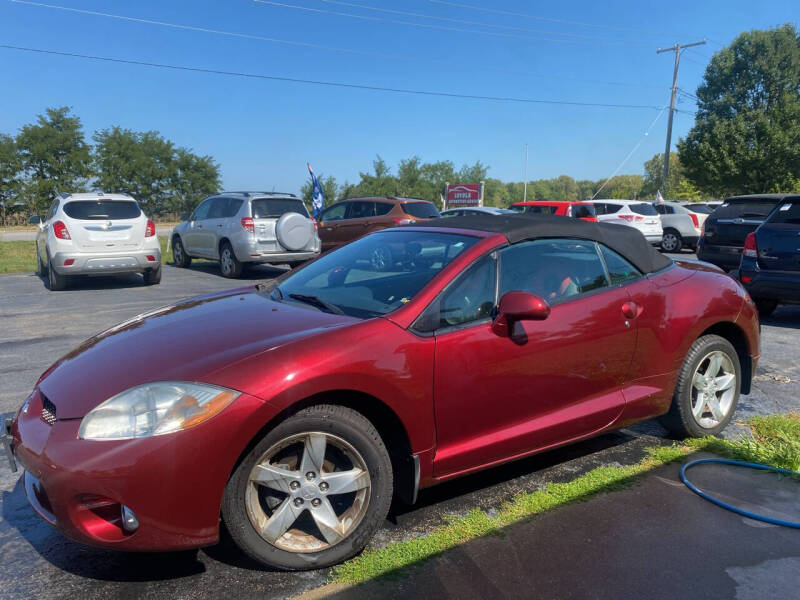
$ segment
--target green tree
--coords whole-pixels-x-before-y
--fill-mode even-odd
[[[71,193],[84,191],[89,178],[92,174],[90,148],[85,141],[80,118],[71,115],[68,106],[59,108],[48,108],[45,115],[39,115],[35,124],[25,125],[19,133],[16,140],[21,166],[25,177],[24,194],[30,201],[32,212],[42,214],[52,201],[53,196],[57,193]]]
[[[640,175],[617,175],[602,183],[603,186],[598,197],[618,199],[638,199],[643,185],[643,177]]]
[[[800,37],[794,25],[789,24],[769,30],[756,30],[740,34],[731,45],[717,52],[706,69],[703,82],[697,89],[698,110],[693,128],[677,146],[687,175],[691,182],[702,191],[716,195],[735,193],[760,193],[789,186],[800,173]]]
[[[16,202],[18,198],[22,183],[21,178],[22,167],[20,157],[14,140],[11,136],[0,134],[0,201],[5,207],[11,202]]]
[[[221,186],[219,166],[212,157],[198,155],[185,148],[177,148],[174,157],[173,166],[171,170],[171,196],[164,207],[166,211],[176,213],[189,212],[205,198],[217,192]]]

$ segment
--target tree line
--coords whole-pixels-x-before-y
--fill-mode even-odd
[[[24,215],[43,214],[57,193],[72,193],[96,189],[111,193],[128,193],[136,198],[148,215],[157,216],[188,211],[205,197],[218,191],[220,184],[220,168],[212,157],[199,155],[166,139],[156,131],[136,132],[116,126],[95,132],[92,137],[93,145],[87,143],[80,119],[71,113],[69,107],[47,108],[35,121],[22,127],[16,137],[0,133],[0,202],[3,206],[4,219],[10,214],[19,213]]]

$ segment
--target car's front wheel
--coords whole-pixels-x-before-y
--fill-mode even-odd
[[[741,367],[737,352],[729,341],[717,335],[706,335],[696,340],[687,354],[681,367],[670,411],[661,418],[661,423],[674,434],[680,437],[700,437],[718,434],[729,424],[738,403],[741,383]]]
[[[267,566],[288,570],[300,570],[326,567],[350,558],[362,549],[386,517],[392,496],[392,467],[387,450],[374,426],[360,413],[342,406],[318,405],[304,409],[276,426],[250,451],[231,476],[225,490],[222,505],[223,520],[234,541],[249,556]]]

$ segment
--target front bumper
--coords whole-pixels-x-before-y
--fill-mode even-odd
[[[186,431],[137,440],[95,441],[77,439],[81,419],[58,419],[51,425],[42,419],[42,398],[37,389],[31,397],[27,410],[20,413],[11,426],[11,447],[18,463],[25,469],[24,482],[29,503],[40,516],[67,536],[82,543],[125,551],[169,551],[200,547],[216,543],[219,538],[219,519],[222,494],[231,471],[246,444],[257,432],[255,421],[263,423],[265,403],[244,393],[219,415]],[[131,534],[122,527],[120,509],[122,505],[130,508],[138,518],[139,528]]]
[[[54,269],[61,275],[110,274],[117,273],[141,272],[151,269],[158,268],[161,264],[161,253],[160,248],[128,251],[112,252],[76,252],[72,251],[58,252],[49,258]],[[72,261],[69,265],[64,263]]]

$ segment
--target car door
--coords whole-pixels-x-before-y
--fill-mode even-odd
[[[222,230],[226,223],[226,217],[230,200],[226,197],[221,196],[213,199],[207,217],[203,223],[203,228],[200,234],[200,239],[202,254],[207,257],[212,258],[218,258],[218,253],[219,239],[224,235]]]
[[[497,253],[497,294],[491,290],[491,302],[507,291],[520,290],[538,294],[552,305],[547,319],[517,323],[513,337],[500,337],[493,332],[485,304],[490,301],[481,264],[475,266],[444,292],[438,307],[442,316],[440,328],[435,332],[434,396],[438,444],[433,469],[438,477],[541,449],[596,432],[613,423],[625,407],[621,387],[628,373],[636,345],[635,328],[623,312],[630,297],[621,286],[611,286],[595,243],[575,240],[538,240],[509,246]]]
[[[206,256],[203,252],[203,236],[209,211],[215,198],[211,197],[203,201],[195,210],[190,217],[187,228],[183,236],[183,243],[185,248],[188,253],[194,256]]]
[[[331,250],[342,244],[343,237],[340,235],[339,228],[346,218],[348,206],[351,202],[340,202],[328,208],[321,213],[318,225],[318,233],[321,240],[323,252]]]
[[[370,224],[370,220],[375,218],[375,202],[362,200],[349,202],[348,208],[345,220],[339,224],[338,233],[344,244],[360,237],[366,233]]]

